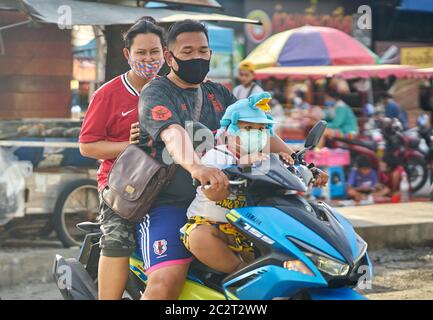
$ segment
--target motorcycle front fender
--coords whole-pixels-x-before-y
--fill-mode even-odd
[[[312,288],[308,292],[312,300],[368,300],[368,299],[351,288]]]

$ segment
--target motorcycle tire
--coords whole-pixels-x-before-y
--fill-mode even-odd
[[[76,246],[81,245],[73,239],[68,230],[65,224],[65,214],[63,210],[67,200],[71,193],[78,189],[82,187],[87,187],[96,188],[97,184],[95,180],[89,179],[80,179],[78,180],[72,181],[66,184],[63,189],[60,193],[56,202],[53,214],[52,223],[53,228],[56,232],[58,238],[66,248]]]
[[[427,164],[423,158],[415,157],[408,159],[404,166],[406,172],[411,186],[411,192],[414,193],[420,190],[425,184],[427,180],[429,175],[428,172]],[[414,178],[419,175],[414,176],[414,168],[418,173],[418,168],[420,171],[420,177],[416,183],[414,185],[412,182]]]

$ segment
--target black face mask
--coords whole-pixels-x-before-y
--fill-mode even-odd
[[[177,76],[184,81],[191,84],[198,84],[202,83],[209,71],[210,60],[200,59],[202,58],[186,60],[181,60],[175,57],[173,53],[170,51],[173,57],[177,63],[179,68],[178,71],[172,69]]]

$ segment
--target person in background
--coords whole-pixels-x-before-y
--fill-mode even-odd
[[[362,200],[372,199],[374,202],[378,201],[378,202],[382,201],[384,197],[388,195],[390,191],[389,188],[379,183],[379,179],[376,170],[373,169],[370,161],[367,156],[360,156],[357,160],[357,164],[356,168],[352,168],[347,183],[348,187],[347,192],[350,198],[354,199],[356,202],[360,202]]]
[[[359,132],[357,119],[352,110],[340,97],[339,93],[333,90],[329,90],[326,94],[325,99],[325,108],[323,117],[327,122],[327,128],[321,140],[318,145],[318,149],[324,146],[326,139],[339,138],[345,138],[352,139]]]
[[[390,191],[391,199],[394,202],[398,202],[400,198],[400,185],[404,171],[405,171],[399,160],[390,153],[386,153],[380,162],[379,167],[379,179],[382,184],[388,187]]]
[[[298,109],[308,111],[310,108],[311,107],[309,103],[305,101],[305,92],[301,90],[297,90],[294,94],[293,103],[294,107]]]
[[[397,103],[396,103],[391,94],[387,93],[384,93],[381,98],[381,100],[384,106],[384,109],[385,117],[391,118],[395,118],[399,120],[403,126],[404,130],[409,128],[409,123],[407,114],[405,110]]]
[[[238,99],[242,99],[247,98],[251,95],[257,93],[263,92],[263,90],[258,84],[254,82],[254,75],[255,69],[253,64],[248,62],[242,62],[239,67],[239,77],[240,85],[236,86],[233,90],[233,95]]]
[[[269,104],[271,108],[271,113],[274,118],[278,121],[283,122],[286,120],[286,113],[285,109],[283,105],[285,100],[280,88],[278,84],[276,79],[272,78],[269,78],[268,80],[264,82],[265,87],[266,91],[270,93],[272,97],[270,102],[269,103]]]

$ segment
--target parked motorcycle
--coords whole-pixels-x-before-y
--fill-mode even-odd
[[[430,170],[431,174],[430,179],[430,183],[433,184],[433,126],[429,122],[429,116],[426,114],[422,114],[417,120],[417,125],[416,129],[418,136],[421,140],[422,143],[418,144],[418,149],[424,156]],[[432,188],[433,191],[433,185]]]
[[[234,191],[241,189],[247,194],[248,206],[231,210],[226,216],[227,220],[251,241],[255,254],[255,259],[245,267],[231,274],[226,274],[215,271],[195,260],[191,265],[180,299],[365,299],[353,289],[360,284],[368,284],[372,276],[372,266],[367,253],[367,244],[355,231],[350,222],[324,202],[307,201],[303,195],[314,180],[313,168],[314,164],[307,165],[303,159],[304,152],[316,146],[326,127],[326,122],[319,122],[310,132],[305,142],[305,149],[296,153],[295,164],[287,167],[277,154],[271,154],[269,159],[247,167],[231,166],[224,170]],[[98,225],[91,223],[80,223],[79,227],[88,232],[84,242],[78,259],[66,259],[57,254],[54,263],[53,276],[64,299],[97,299],[97,273],[99,254],[98,242],[100,234]],[[129,298],[139,299],[146,286],[146,276],[141,255],[137,252],[130,257],[130,274],[126,291]]]
[[[422,188],[428,179],[428,168],[425,156],[419,149],[420,139],[406,134],[400,122],[396,119],[385,118],[376,120],[377,129],[383,138],[382,147],[380,142],[375,141],[368,136],[361,139],[333,138],[330,142],[330,146],[334,148],[340,148],[349,150],[351,154],[351,159],[355,159],[361,155],[367,156],[370,160],[374,168],[378,169],[380,159],[385,152],[389,152],[395,157],[400,159],[409,179],[411,188],[411,192],[416,192]]]

